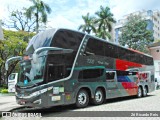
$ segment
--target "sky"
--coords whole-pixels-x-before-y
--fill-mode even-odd
[[[72,29],[77,30],[79,25],[83,24],[84,23],[82,17],[82,15],[86,15],[89,11],[90,15],[93,15],[94,17],[94,13],[99,10],[99,9],[101,5],[105,7],[107,6],[110,7],[111,11],[114,15],[115,20],[122,19],[123,16],[130,13],[141,10],[160,10],[160,1],[158,0],[42,0],[46,3],[51,7],[52,11],[52,13],[48,15],[48,20],[47,27],[50,28],[55,28],[60,27]],[[9,11],[15,10],[17,9],[21,9],[22,7],[26,7],[26,8],[32,5],[32,3],[28,0],[0,0],[0,19],[5,20],[7,20],[9,15]]]

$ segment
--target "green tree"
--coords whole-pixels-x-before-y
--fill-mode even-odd
[[[160,39],[158,39],[154,40],[155,44],[157,42],[160,42]]]
[[[95,17],[90,16],[88,12],[86,16],[82,16],[83,21],[84,19],[84,24],[79,26],[78,30],[83,30],[81,31],[88,33],[89,34],[92,32],[90,31],[95,32],[96,31],[94,25],[94,23]]]
[[[98,11],[95,13],[97,16],[96,21],[95,19],[95,24],[97,24],[96,26],[98,27],[96,31],[96,36],[100,37],[104,39],[108,38],[111,39],[111,36],[109,32],[111,32],[112,28],[112,24],[116,22],[113,17],[113,14],[111,12],[109,7],[105,7],[105,8],[102,6],[100,6],[100,11]]]
[[[146,49],[147,45],[148,45],[153,42],[154,38],[153,40],[153,32],[149,30],[147,30],[147,24],[146,20],[144,20],[140,15],[136,15],[134,16],[132,15],[128,17],[128,21],[121,30],[122,33],[121,34],[119,38],[119,41],[120,45],[129,47],[130,48],[143,52],[147,52],[147,47]]]
[[[36,31],[38,34],[39,26],[39,21],[43,21],[41,22],[46,23],[47,21],[47,14],[50,14],[51,13],[51,9],[48,4],[47,4],[40,0],[29,0],[34,4],[27,9],[27,13],[26,13],[28,18],[31,19],[32,15],[35,15],[36,21]]]
[[[5,63],[8,58],[15,56],[22,56],[24,52],[27,45],[27,42],[24,41],[29,41],[26,39],[29,39],[28,34],[27,32],[21,31],[15,31],[3,30],[4,35],[4,39],[6,40],[0,40],[0,80],[5,80],[5,72],[6,74],[5,67]],[[19,61],[14,61],[10,66],[8,71],[8,75],[14,70],[18,62]],[[35,34],[29,34],[33,36]]]

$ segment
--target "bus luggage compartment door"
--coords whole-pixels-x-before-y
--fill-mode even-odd
[[[118,97],[120,94],[119,90],[118,89],[117,78],[116,71],[106,71],[106,78],[107,92],[107,96],[110,98]]]

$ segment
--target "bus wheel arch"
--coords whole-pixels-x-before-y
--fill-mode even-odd
[[[90,100],[91,96],[91,92],[89,88],[87,87],[83,87],[79,89],[76,95],[76,107],[80,108],[84,108],[84,107],[88,106],[88,104]]]
[[[101,104],[105,101],[106,97],[106,96],[105,92],[106,94],[105,89],[104,87],[97,87],[94,94],[94,98],[91,100],[92,104],[96,105],[100,105]]]

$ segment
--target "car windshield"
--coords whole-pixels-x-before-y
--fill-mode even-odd
[[[14,80],[15,78],[15,74],[13,72],[9,77],[8,79],[10,80]]]

